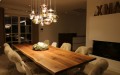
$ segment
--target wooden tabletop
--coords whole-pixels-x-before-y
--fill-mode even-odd
[[[54,48],[56,47],[49,46],[49,49],[44,51],[38,51],[32,50],[32,45],[28,44],[13,44],[14,47],[19,50],[24,54],[31,59],[37,64],[46,70],[50,73],[54,75],[57,75],[59,73],[69,69],[77,66],[81,66],[82,64],[87,63],[93,60],[95,60],[95,58],[85,55],[83,55],[69,51],[66,51],[59,48]]]

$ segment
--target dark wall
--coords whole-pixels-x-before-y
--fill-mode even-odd
[[[38,42],[39,40],[39,25],[34,25],[36,24],[32,23],[32,42],[33,44]]]
[[[67,42],[65,43],[70,43],[72,47],[73,37],[76,37],[78,35],[75,33],[59,33],[58,36],[58,47],[60,47],[63,43]],[[71,49],[72,49],[72,48],[71,47]]]
[[[5,29],[4,22],[4,9],[0,7],[0,54],[4,53],[3,52],[3,48],[4,49],[3,45],[5,41],[5,36],[4,27]]]

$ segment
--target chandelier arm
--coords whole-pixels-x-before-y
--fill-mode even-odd
[[[46,0],[46,4],[48,7],[48,0]]]
[[[44,4],[45,2],[45,0],[44,0]]]
[[[32,10],[32,0],[31,1],[31,12]]]
[[[35,0],[33,0],[33,8],[35,12]]]
[[[39,12],[39,3],[38,5],[39,1],[40,0],[37,0],[37,15]]]
[[[37,0],[36,1],[36,15],[37,13]]]
[[[56,14],[56,0],[54,0],[54,11]]]
[[[50,1],[50,9],[51,7],[51,0]]]
[[[38,14],[40,14],[40,9],[39,4],[40,6],[40,0],[39,0],[38,5]]]

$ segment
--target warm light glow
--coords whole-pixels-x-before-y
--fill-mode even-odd
[[[40,5],[41,7],[39,8],[39,4],[36,3],[35,2],[32,2],[32,1],[34,1],[34,0],[31,0],[31,14],[30,14],[30,18],[33,21],[33,23],[35,23],[35,24],[40,24],[41,26],[44,26],[44,25],[50,25],[53,21],[54,23],[57,22],[57,18],[58,18],[56,14],[56,10],[54,10],[51,8],[51,0],[50,0],[50,6],[49,6],[50,7],[48,11],[48,7],[47,4],[45,2],[42,5]],[[37,5],[35,5],[35,4],[37,4]],[[34,9],[37,8],[37,9]],[[36,10],[34,11],[34,10]],[[38,1],[37,2],[38,2]],[[33,3],[34,3],[34,4]],[[40,4],[41,4],[41,3]],[[32,6],[33,5],[33,6]],[[35,6],[36,6],[36,7]],[[34,8],[33,8],[34,7]]]
[[[6,24],[5,27],[7,29],[11,28],[11,24]]]
[[[32,10],[30,16],[31,21],[33,19],[35,14],[34,10]]]
[[[46,25],[50,25],[52,22],[51,18],[46,18],[44,21],[44,22]]]

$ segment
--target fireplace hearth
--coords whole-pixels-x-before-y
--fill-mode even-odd
[[[93,40],[93,53],[91,54],[95,55],[107,58],[115,60],[120,61],[120,43],[114,42],[103,41]]]

